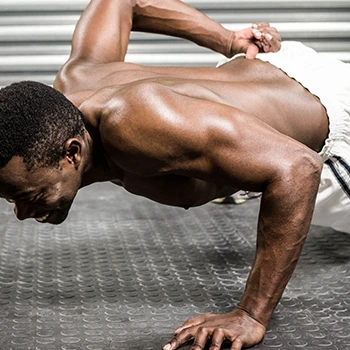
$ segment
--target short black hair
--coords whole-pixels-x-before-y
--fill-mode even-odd
[[[50,86],[38,82],[28,81],[23,81],[18,83],[14,83],[0,90],[0,168],[4,167],[14,156],[22,156],[24,161],[29,171],[37,164],[44,167],[57,166],[63,155],[63,146],[68,139],[79,135],[83,135],[85,129],[82,115],[79,109],[72,104],[64,95]]]

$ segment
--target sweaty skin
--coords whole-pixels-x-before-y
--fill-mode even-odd
[[[252,58],[260,51],[276,51],[279,47],[279,34],[265,23],[233,34],[180,1],[170,0],[139,1],[123,0],[92,0],[79,20],[73,37],[71,57],[59,72],[54,86],[76,105],[83,114],[88,134],[83,141],[75,140],[80,145],[68,160],[78,168],[87,157],[90,164],[82,175],[80,187],[99,181],[111,181],[131,192],[165,204],[187,208],[206,203],[210,200],[232,194],[238,189],[263,192],[257,230],[257,252],[243,297],[237,309],[226,315],[204,315],[187,321],[176,332],[176,336],[165,346],[166,350],[175,349],[193,338],[193,349],[203,349],[208,340],[211,350],[219,349],[225,339],[232,343],[231,350],[257,344],[263,338],[267,324],[294,270],[310,225],[323,162],[317,154],[323,145],[328,133],[328,121],[325,109],[317,98],[274,66],[258,60],[239,58],[217,68],[145,67],[124,62],[130,31],[137,30],[162,33],[182,37],[230,57],[240,51],[247,52],[247,57]],[[84,148],[92,150],[86,158]],[[11,160],[9,167],[19,167]]]

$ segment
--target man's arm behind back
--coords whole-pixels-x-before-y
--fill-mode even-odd
[[[238,52],[249,52],[252,59],[259,51],[278,51],[280,47],[280,37],[275,28],[271,28],[267,23],[262,23],[253,28],[248,28],[238,32],[231,32],[204,14],[178,0],[92,0],[86,8],[78,22],[73,34],[71,54],[68,60],[60,70],[55,80],[54,87],[65,94],[93,88],[96,83],[104,79],[113,70],[122,69],[123,65],[109,65],[110,63],[123,62],[128,48],[129,39],[131,30],[164,34],[186,39],[229,57]]]
[[[67,93],[72,92],[72,89],[85,88],[87,79],[98,79],[91,76],[91,69],[99,71],[103,65],[113,62],[123,62],[127,51],[131,30],[159,33],[181,37],[191,40],[219,52],[226,53],[232,33],[213,20],[179,0],[137,0],[92,0],[86,8],[78,22],[73,35],[71,53],[69,59],[59,72],[55,82],[55,87],[61,91]]]

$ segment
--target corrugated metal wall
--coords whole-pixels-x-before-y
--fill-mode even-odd
[[[89,0],[0,0],[0,86],[6,85],[12,82],[27,79],[40,81],[51,85],[55,75],[62,63],[66,60],[70,50],[70,40],[75,24]],[[301,40],[324,54],[332,55],[350,63],[350,0],[242,0],[188,0],[186,2],[233,30],[245,27],[256,21],[268,21],[278,28],[285,40]],[[152,34],[132,33],[127,59],[128,61],[150,65],[214,65],[221,56],[185,41]]]

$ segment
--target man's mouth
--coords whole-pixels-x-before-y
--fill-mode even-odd
[[[65,221],[68,215],[70,207],[67,207],[69,208],[57,210],[59,209],[49,211],[41,215],[42,216],[35,217],[35,220],[40,223],[48,223],[56,225],[60,224],[64,221]]]
[[[46,221],[50,215],[51,213],[50,211],[46,213],[40,217],[36,217],[35,220],[38,222],[42,223],[46,222]]]

